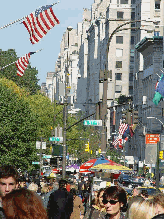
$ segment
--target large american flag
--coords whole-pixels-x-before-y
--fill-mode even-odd
[[[18,70],[17,71],[17,75],[21,77],[23,76],[24,72],[27,67],[29,63],[30,56],[36,52],[30,52],[24,56],[19,58],[15,63]]]
[[[55,15],[52,9],[52,6],[54,5],[46,5],[48,6],[43,6],[30,14],[30,15],[27,16],[23,22],[23,23],[27,29],[30,35],[30,40],[32,44],[34,44],[38,42],[47,34],[47,32],[55,26],[55,24],[59,24],[59,21]]]

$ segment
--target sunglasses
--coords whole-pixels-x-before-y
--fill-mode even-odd
[[[103,200],[103,204],[107,204],[108,202],[112,205],[114,205],[118,202],[120,201],[117,200]]]

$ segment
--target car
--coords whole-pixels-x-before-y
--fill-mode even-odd
[[[149,196],[149,198],[159,193],[163,193],[160,191],[161,190],[154,187],[147,187],[143,186],[141,187],[136,187],[138,188],[136,189],[141,191],[146,190]]]
[[[162,184],[159,185],[159,189],[163,194],[164,192],[164,185]]]
[[[143,186],[144,182],[142,179],[136,177],[132,177],[130,178],[129,179],[130,183],[129,183],[128,187],[133,188],[140,186]]]
[[[120,176],[118,178],[118,182],[124,186],[128,186],[131,182],[131,180],[130,182],[131,176],[127,174],[120,174]]]

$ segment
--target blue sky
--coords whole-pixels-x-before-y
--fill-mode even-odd
[[[0,30],[0,49],[4,50],[13,49],[17,52],[17,56],[20,57],[26,54],[26,53],[36,51],[40,49],[44,49],[42,51],[35,54],[31,56],[30,61],[32,67],[36,67],[38,71],[38,79],[40,79],[39,84],[46,81],[46,76],[48,71],[54,71],[57,58],[60,51],[60,43],[62,39],[62,36],[68,26],[72,26],[73,28],[77,28],[77,23],[82,21],[83,8],[91,9],[91,6],[94,0],[61,0],[57,5],[53,6],[53,10],[60,22],[60,24],[51,29],[47,34],[39,43],[32,45],[29,39],[29,35],[24,25],[19,22],[8,27]],[[56,2],[52,0],[27,0],[29,1],[21,0],[7,0],[5,1],[1,0],[0,26],[1,27],[13,21],[28,15],[39,7]]]

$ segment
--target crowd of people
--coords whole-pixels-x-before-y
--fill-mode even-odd
[[[58,181],[54,179],[51,183],[42,178],[38,184],[35,182],[28,182],[22,177],[20,178],[17,170],[13,166],[5,165],[0,167],[0,219],[93,219],[147,219],[153,219],[164,218],[164,194],[160,193],[150,197],[147,193],[140,192],[135,187],[132,197],[128,197],[124,188],[118,185],[114,185],[95,191],[95,197],[89,202],[90,188],[83,178],[78,184],[76,178],[74,179],[72,184],[68,184],[66,180],[62,179]]]

